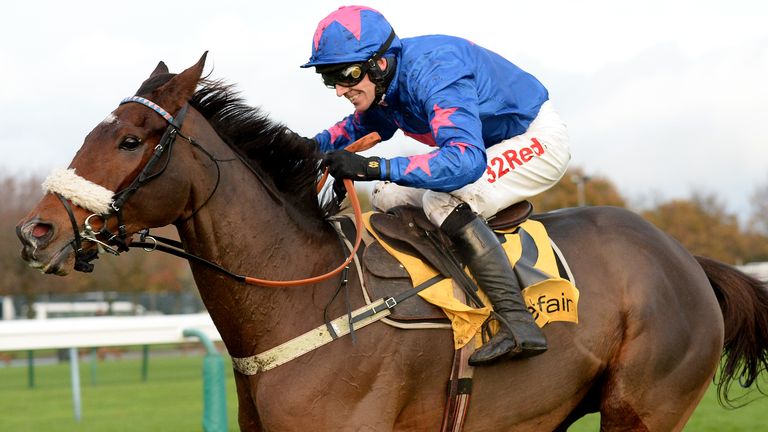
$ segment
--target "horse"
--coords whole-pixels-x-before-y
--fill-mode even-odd
[[[768,292],[762,283],[720,262],[692,255],[676,241],[629,210],[609,207],[579,207],[534,215],[546,228],[567,259],[581,294],[578,324],[554,321],[543,328],[550,350],[536,357],[495,363],[475,369],[471,403],[464,424],[464,431],[562,431],[587,413],[600,412],[601,430],[681,431],[722,364],[718,383],[724,396],[734,380],[754,387],[768,363]],[[318,203],[316,189],[321,155],[311,143],[244,102],[231,84],[202,77],[206,57],[176,75],[161,61],[135,94],[147,103],[122,103],[89,133],[71,163],[78,201],[48,192],[16,227],[25,261],[44,273],[64,275],[75,269],[87,270],[99,242],[110,244],[103,236],[82,238],[78,232],[102,219],[103,230],[129,244],[133,235],[148,228],[175,225],[185,250],[236,273],[280,281],[318,275],[336,267],[346,257],[336,231],[325,220],[333,210]],[[250,376],[234,371],[239,406],[238,420],[241,430],[432,431],[440,429],[454,352],[450,329],[402,330],[377,322],[358,330],[355,338],[341,338],[271,370]],[[324,323],[324,307],[335,317],[348,313],[344,300],[333,300],[341,276],[301,286],[256,286],[236,280],[194,259],[189,263],[203,301],[232,357],[246,357],[270,349]],[[350,268],[348,301],[353,309],[364,304],[355,268]],[[94,211],[90,198],[107,191],[106,209]],[[162,155],[156,151],[162,141],[170,142]]]

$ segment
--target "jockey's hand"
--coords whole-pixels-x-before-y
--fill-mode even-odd
[[[323,166],[328,168],[331,175],[337,179],[349,179],[361,181],[376,180],[381,179],[381,170],[380,165],[381,159],[378,157],[371,157],[367,158],[345,150],[340,150],[327,153],[323,159]]]

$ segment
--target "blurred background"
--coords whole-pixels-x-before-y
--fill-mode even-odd
[[[555,188],[533,199],[537,212],[576,206],[612,205],[632,209],[674,237],[695,254],[710,256],[768,280],[768,132],[763,125],[768,97],[768,3],[756,1],[649,1],[630,3],[592,0],[575,2],[565,0],[468,2],[450,1],[370,1],[365,4],[385,14],[401,37],[440,33],[462,36],[501,54],[542,80],[570,129],[573,159],[571,169]],[[83,316],[150,316],[199,313],[204,309],[185,261],[170,256],[136,250],[118,257],[102,256],[93,274],[74,274],[63,278],[41,275],[21,261],[14,227],[41,196],[40,183],[53,168],[66,167],[88,132],[137,88],[162,59],[174,73],[193,64],[208,49],[207,74],[236,84],[245,100],[309,138],[352,112],[349,103],[324,87],[315,72],[298,68],[310,55],[310,44],[317,22],[341,4],[328,1],[263,2],[227,1],[54,2],[50,1],[8,3],[0,16],[0,151],[0,315],[4,321]],[[25,371],[31,355],[39,362],[55,365],[68,360],[61,352],[50,350],[32,355],[24,351],[0,353],[0,404],[25,401],[9,411],[21,414],[21,423],[0,415],[0,430],[110,430],[94,411],[129,421],[143,416],[156,401],[134,409],[99,406],[111,398],[106,395],[90,396],[83,423],[75,423],[69,411],[67,369],[41,371],[36,385],[31,387]],[[199,362],[206,351],[188,342],[151,348],[157,357],[177,360],[154,360],[156,379],[183,382],[180,394],[200,390]],[[86,389],[147,383],[138,378],[143,348],[135,346],[104,350],[93,362],[136,362],[110,372],[106,365],[100,381],[81,370]],[[715,406],[710,414],[697,414],[688,430],[755,430],[750,423],[742,425]],[[423,154],[430,149],[399,134],[366,153],[384,156]],[[36,414],[24,410],[28,403],[41,403],[40,387],[50,386],[52,403],[62,410],[47,423],[35,423]],[[197,411],[169,410],[196,419],[169,431],[197,429],[200,402],[194,396]],[[765,421],[765,402],[738,418]],[[362,201],[367,203],[368,185],[358,185]],[[175,230],[168,227],[157,234],[173,238]],[[176,366],[188,355],[189,371]],[[85,359],[94,354],[90,348],[80,353]]]

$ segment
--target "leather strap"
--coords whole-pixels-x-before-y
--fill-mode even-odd
[[[384,298],[378,300],[369,305],[359,308],[351,313],[352,319],[346,314],[319,326],[299,336],[271,349],[256,355],[242,358],[232,357],[233,366],[239,372],[245,375],[251,375],[270,370],[312,351],[332,341],[377,321],[391,314],[391,310],[400,302],[412,296],[443,279],[443,275],[438,275],[421,284],[394,297]]]

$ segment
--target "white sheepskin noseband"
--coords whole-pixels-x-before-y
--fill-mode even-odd
[[[75,169],[56,169],[48,176],[42,184],[43,192],[57,193],[69,200],[75,205],[97,214],[105,214],[109,213],[113,199],[114,192],[107,189],[80,176],[75,173]]]

